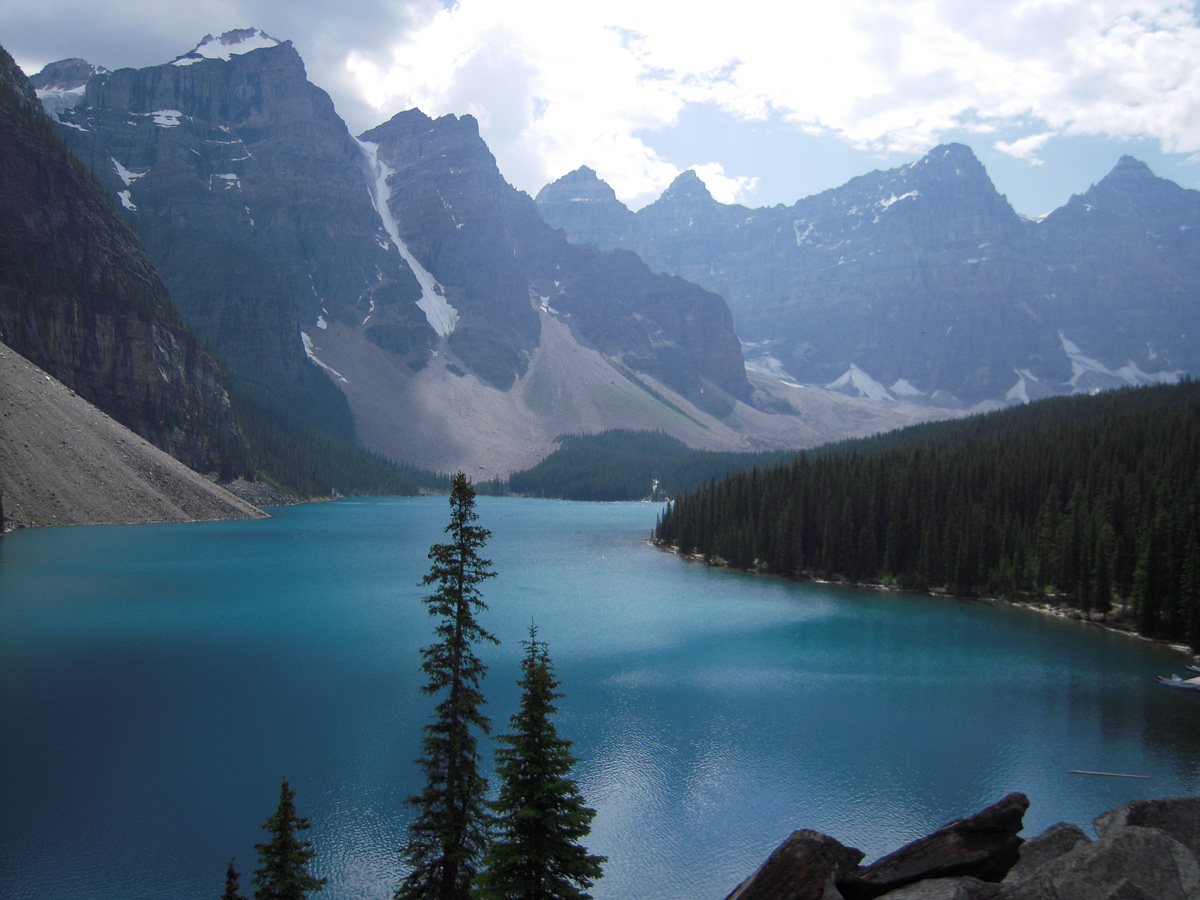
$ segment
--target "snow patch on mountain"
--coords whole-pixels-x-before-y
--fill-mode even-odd
[[[130,170],[125,167],[114,157],[109,157],[114,166],[116,173],[127,188],[145,173],[137,173]]]
[[[897,397],[910,398],[926,397],[925,393],[917,388],[905,379],[898,379],[888,390],[893,395]]]
[[[909,198],[914,198],[919,196],[919,191],[913,190],[898,196],[893,192],[890,197],[879,201],[877,205],[882,209],[886,210],[896,203]]]
[[[430,325],[443,339],[454,331],[459,317],[457,310],[446,301],[441,287],[430,273],[416,260],[400,237],[397,224],[389,208],[390,188],[387,184],[387,178],[393,171],[378,158],[378,144],[354,138],[365,156],[371,198],[384,229],[391,238],[401,256],[414,273],[422,290],[422,298],[416,304],[424,313]]]
[[[300,334],[305,352],[309,359],[317,365],[329,372],[344,383],[349,383],[347,379],[334,369],[317,357],[311,337],[306,333],[301,330]]]
[[[1113,371],[1098,361],[1084,355],[1080,348],[1067,338],[1063,333],[1059,332],[1060,341],[1071,363],[1072,375],[1069,385],[1074,393],[1088,393],[1128,386],[1139,386],[1153,384],[1178,383],[1182,376],[1182,372],[1171,372],[1161,371],[1150,374],[1143,372],[1132,360],[1125,366]]]
[[[842,393],[867,397],[879,401],[896,402],[896,398],[881,384],[851,362],[850,369],[837,380],[826,385],[825,389]]]
[[[86,85],[80,85],[70,89],[39,89],[35,92],[46,113],[55,120],[59,120],[62,113],[75,107],[82,101],[86,92]]]
[[[179,119],[183,114],[181,111],[173,109],[163,109],[154,111],[148,114],[152,118],[154,125],[161,127],[177,127],[180,123]]]
[[[281,42],[273,38],[256,28],[232,30],[217,37],[207,34],[193,50],[174,60],[172,64],[181,66],[190,65],[205,59],[217,59],[228,61],[235,55],[241,55],[257,50],[278,46]]]

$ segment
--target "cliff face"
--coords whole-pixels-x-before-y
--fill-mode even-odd
[[[654,273],[633,254],[608,253],[569,244],[561,234],[545,224],[531,198],[511,187],[502,177],[472,118],[447,116],[435,121],[413,109],[361,136],[378,146],[379,159],[390,168],[390,207],[408,247],[436,277],[461,317],[448,345],[496,386],[505,387],[525,371],[525,359],[539,343],[538,307],[563,317],[579,341],[658,379],[684,397],[705,407],[715,396],[712,387],[740,399],[749,396],[742,359],[729,312],[721,298],[681,279]]]
[[[590,171],[578,170],[538,193],[539,212],[573,241],[635,250],[656,270],[680,275],[720,294],[728,301],[749,360],[807,383],[827,384],[865,372],[900,397],[952,403],[951,394],[966,402],[1134,384],[1200,370],[1195,336],[1200,328],[1200,194],[1153,177],[1143,164],[1124,159],[1107,179],[1039,224],[1019,218],[992,185],[983,167],[966,146],[947,144],[909,166],[860,176],[840,187],[786,206],[758,209],[717,204],[693,172],[683,173],[656,202],[632,215]]]
[[[374,304],[376,325],[395,315],[418,332],[410,343],[427,348],[434,337],[411,306],[418,295],[415,279],[388,254],[363,176],[363,155],[325,93],[309,83],[301,59],[290,44],[270,40],[256,32],[234,32],[228,58],[211,58],[194,51],[171,64],[99,74],[89,80],[79,105],[61,114],[66,138],[123,205],[169,285],[185,319],[220,351],[233,371],[269,390],[292,396],[299,407],[330,403],[328,379],[307,360],[301,334],[340,317],[361,321]]]
[[[219,367],[182,326],[161,279],[126,222],[57,138],[26,79],[6,52],[0,51],[0,339],[141,436],[197,470],[235,473],[244,466],[245,450],[232,418]]]

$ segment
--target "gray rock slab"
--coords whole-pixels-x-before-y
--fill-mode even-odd
[[[1097,835],[1102,837],[1119,827],[1134,826],[1153,828],[1163,831],[1190,848],[1194,854],[1200,855],[1200,797],[1176,797],[1133,801],[1102,814],[1093,821]]]
[[[993,900],[1000,891],[1000,886],[991,882],[987,882],[971,877],[956,877],[931,879],[909,885],[883,895],[879,900]]]
[[[1023,842],[1018,836],[1029,801],[1023,793],[1012,793],[974,815],[948,823],[930,835],[913,842],[865,867],[837,885],[848,900],[871,900],[903,886],[926,879],[971,876],[986,881],[999,882],[1018,859],[1018,850]]]
[[[1079,845],[1027,879],[1014,884],[1004,883],[996,900],[1200,900],[1200,866],[1189,848],[1158,829],[1130,826],[1115,829],[1097,841]]]
[[[1080,845],[1089,843],[1090,839],[1080,827],[1074,824],[1061,822],[1052,826],[1041,834],[1026,841],[1019,849],[1019,859],[1003,880],[1006,885],[1013,885],[1029,879],[1046,866],[1074,850]]]
[[[793,833],[777,848],[760,868],[728,896],[727,900],[843,900],[834,883],[856,867],[863,857],[862,851],[842,845],[834,839],[817,831],[804,830]]]

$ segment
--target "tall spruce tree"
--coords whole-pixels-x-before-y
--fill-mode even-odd
[[[519,712],[511,718],[513,733],[500,736],[496,771],[502,782],[497,800],[490,804],[496,816],[496,833],[486,856],[477,891],[480,900],[589,900],[586,891],[601,876],[604,857],[589,854],[579,841],[587,836],[596,810],[588,808],[569,772],[577,760],[569,753],[571,742],[559,737],[553,719],[560,682],[556,679],[546,643],[537,640],[536,627],[531,626],[520,682],[522,697]]]
[[[240,892],[240,874],[235,867],[235,859],[231,858],[228,864],[226,873],[225,888],[220,900],[248,900]]]
[[[497,643],[497,639],[479,625],[474,616],[487,608],[479,594],[480,583],[494,575],[490,561],[478,555],[491,533],[476,525],[475,490],[461,471],[454,478],[450,497],[451,517],[445,530],[451,541],[432,545],[428,555],[433,565],[421,583],[434,589],[425,600],[430,615],[438,618],[437,641],[422,650],[422,669],[428,679],[421,692],[440,697],[431,722],[425,726],[419,763],[427,778],[423,791],[405,801],[419,810],[400,855],[410,870],[395,894],[396,900],[467,900],[488,840],[489,818],[485,803],[487,780],[480,774],[476,732],[490,733],[490,723],[481,710],[485,702],[480,688],[486,669],[472,647],[482,641]]]
[[[294,802],[295,794],[284,777],[281,784],[280,800],[276,811],[261,826],[272,836],[267,842],[255,844],[260,860],[251,880],[255,887],[254,900],[304,900],[309,894],[321,891],[326,883],[326,878],[315,878],[308,872],[307,865],[316,854],[311,842],[298,837],[299,833],[308,830],[311,826],[307,817],[297,817]]]

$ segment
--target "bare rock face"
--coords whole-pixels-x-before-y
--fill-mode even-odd
[[[853,871],[864,855],[860,850],[846,847],[834,839],[815,831],[805,830],[794,832],[751,877],[731,893],[725,900],[833,900],[841,897],[834,886],[838,880]]]
[[[164,284],[132,230],[79,163],[67,153],[23,75],[5,51],[0,48],[0,339],[139,435],[196,470],[234,474],[245,469],[245,446],[233,423],[222,371],[182,324]]]
[[[438,281],[461,318],[448,347],[489,382],[504,390],[525,371],[526,360],[540,340],[536,306],[565,321],[580,343],[617,359],[633,370],[651,375],[707,411],[717,412],[721,393],[743,400],[750,396],[740,349],[728,308],[719,296],[681,279],[652,272],[636,255],[575,246],[543,221],[533,200],[504,181],[471,116],[432,118],[412,109],[361,136],[379,147],[379,158],[391,169],[389,205],[409,249]]]
[[[927,837],[917,840],[863,868],[841,882],[839,886],[847,900],[871,900],[899,887],[928,879],[968,876],[991,882],[1000,881],[1017,861],[1022,838],[1018,837],[1029,802],[1025,794],[1013,793],[975,815],[949,823]]]

